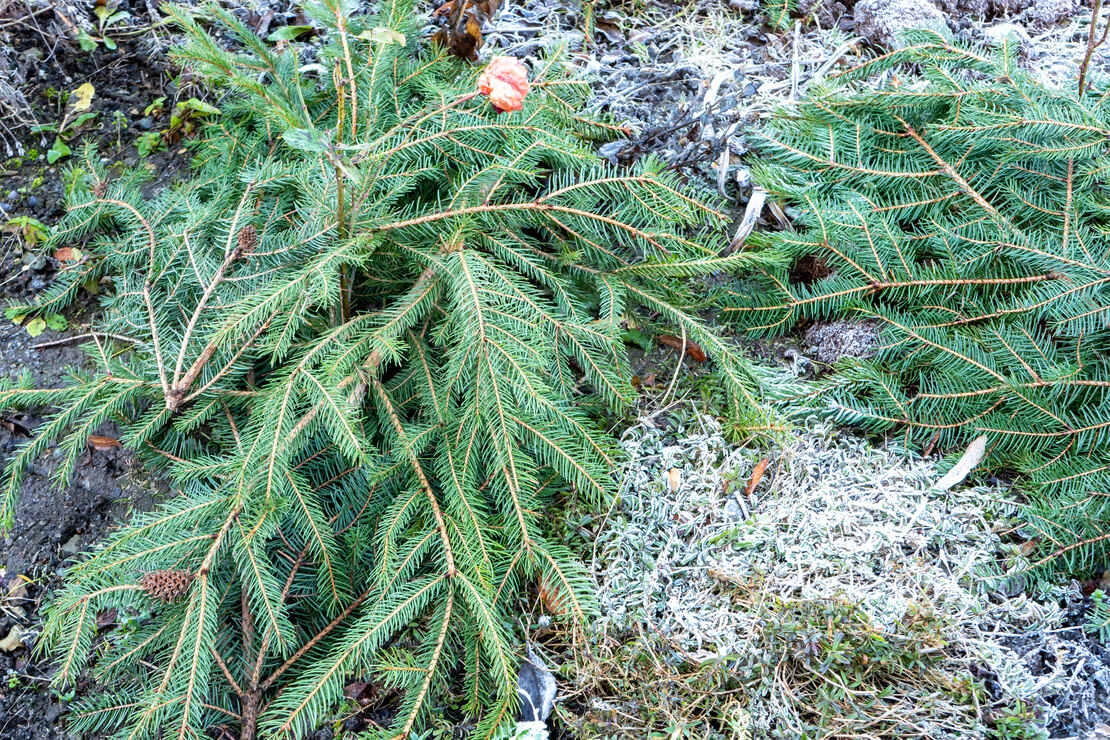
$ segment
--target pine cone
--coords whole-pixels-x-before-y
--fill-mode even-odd
[[[164,602],[173,601],[186,595],[194,577],[192,572],[184,570],[159,570],[142,575],[139,580],[139,584],[149,596]]]

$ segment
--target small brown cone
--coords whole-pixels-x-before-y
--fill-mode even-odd
[[[546,576],[541,576],[538,585],[538,596],[541,603],[546,610],[553,616],[557,617],[565,615],[567,611],[567,606],[564,594],[560,593],[553,585]]]
[[[158,600],[165,602],[173,601],[186,595],[194,577],[192,572],[184,570],[161,570],[144,574],[139,580],[139,584],[148,595]]]

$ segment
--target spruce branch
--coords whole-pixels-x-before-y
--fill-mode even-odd
[[[346,2],[326,0],[303,7],[319,31],[318,67],[304,65],[299,43],[269,45],[222,8],[167,10],[188,41],[174,56],[220,96],[221,116],[198,131],[192,176],[148,199],[142,173],[109,177],[91,149],[81,154],[65,216],[47,249],[80,240],[87,262],[64,273],[34,311],[65,309],[93,276],[102,286],[102,311],[89,327],[93,368],[57,390],[34,390],[27,379],[0,388],[0,410],[46,406],[57,409],[7,467],[5,513],[10,516],[23,470],[55,439],[72,467],[90,434],[108,420],[121,427],[121,440],[177,489],[171,498],[118,531],[71,570],[44,628],[42,648],[62,661],[57,682],[71,684],[86,667],[109,689],[74,713],[74,730],[139,738],[237,732],[241,738],[303,736],[332,718],[352,677],[390,687],[399,699],[392,734],[418,733],[451,691],[462,690],[482,736],[493,737],[511,721],[516,707],[517,613],[538,581],[565,605],[554,618],[581,622],[592,614],[588,576],[567,549],[549,540],[548,510],[569,495],[601,506],[615,494],[616,440],[585,408],[620,414],[636,399],[621,325],[630,310],[648,309],[706,348],[734,393],[739,419],[757,418],[754,377],[741,353],[711,332],[683,281],[744,266],[747,256],[718,257],[725,216],[651,160],[626,171],[602,165],[590,144],[620,131],[580,113],[589,90],[554,57],[539,64],[523,111],[501,115],[475,91],[475,73],[438,49],[421,50],[407,3],[387,3],[378,17],[349,14]],[[95,614],[108,606],[144,615],[135,631],[97,634]]]
[[[1108,513],[1103,501],[1110,486],[1105,445],[1110,439],[1110,381],[1099,348],[1110,339],[1105,187],[1107,122],[1099,91],[1051,91],[1019,70],[1009,44],[991,55],[963,49],[934,33],[912,34],[909,45],[847,71],[813,98],[775,121],[763,142],[755,176],[771,194],[792,208],[797,231],[753,234],[748,241],[766,260],[753,275],[763,290],[734,297],[726,312],[754,334],[776,334],[810,323],[838,318],[872,323],[882,331],[871,358],[843,360],[802,399],[808,407],[823,407],[833,418],[875,432],[900,431],[906,441],[933,450],[960,450],[982,433],[990,439],[987,463],[1020,472],[1028,524],[1044,547],[1032,565],[1056,562],[1072,573],[1088,569],[1105,557]],[[893,72],[905,77],[896,85],[883,76]],[[801,266],[821,265],[807,277]]]

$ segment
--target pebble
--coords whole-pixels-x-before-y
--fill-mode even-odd
[[[143,117],[135,122],[135,127],[141,130],[148,131],[152,129],[154,125],[153,121],[151,117]]]
[[[75,534],[61,546],[61,551],[69,556],[76,555],[81,549],[81,540],[80,536]]]

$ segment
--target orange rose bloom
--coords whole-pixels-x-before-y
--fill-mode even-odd
[[[478,79],[477,88],[480,94],[488,96],[493,106],[501,112],[521,110],[524,98],[530,89],[526,69],[520,61],[512,57],[494,56]]]

